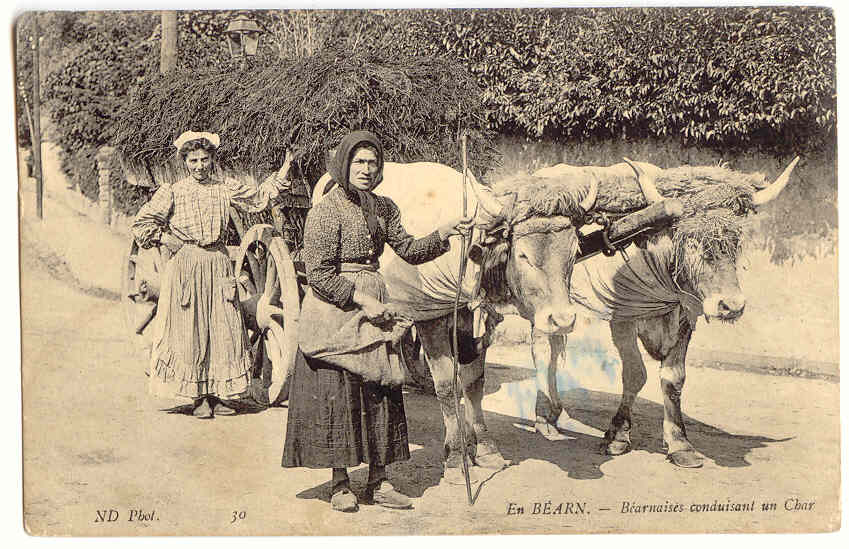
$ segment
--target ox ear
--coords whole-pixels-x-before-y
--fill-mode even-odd
[[[797,155],[775,182],[765,188],[754,193],[752,199],[753,205],[758,206],[765,204],[777,197],[787,184],[793,170],[800,159]]]
[[[470,246],[468,254],[470,259],[476,264],[480,264],[484,259],[488,250],[498,243],[502,239],[496,236],[488,234],[483,237],[480,243],[475,243]]]

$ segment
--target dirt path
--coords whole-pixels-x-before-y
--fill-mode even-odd
[[[28,529],[35,534],[109,535],[204,534],[291,534],[321,531],[325,534],[507,532],[705,531],[763,531],[828,530],[838,527],[839,442],[837,383],[699,368],[691,369],[683,405],[691,439],[708,460],[701,470],[675,469],[663,459],[660,434],[662,411],[655,365],[649,364],[651,380],[635,407],[635,451],[614,459],[598,453],[599,438],[575,433],[573,439],[554,443],[514,426],[533,403],[534,385],[521,348],[494,351],[487,379],[486,416],[504,455],[516,464],[482,483],[475,507],[466,507],[464,487],[440,483],[441,418],[435,400],[425,395],[407,394],[412,461],[389,469],[398,487],[415,497],[415,510],[404,512],[365,507],[351,516],[331,512],[326,498],[328,476],[325,471],[285,470],[279,468],[287,409],[281,408],[207,421],[163,411],[173,404],[148,397],[145,390],[144,359],[120,328],[121,316],[116,302],[72,290],[51,275],[46,261],[33,248],[23,247],[23,296],[25,307],[39,314],[25,316],[23,326],[25,513]],[[602,431],[617,406],[616,390],[588,388],[565,392],[572,416]],[[692,512],[690,505],[755,502],[755,512]],[[623,503],[665,505],[684,504],[685,512],[621,513]],[[815,503],[813,510],[788,511],[783,508],[790,498]],[[547,501],[553,511],[562,502],[582,514],[542,515]],[[152,521],[129,521],[131,511],[154,512]],[[117,511],[118,520],[97,523],[99,510],[108,518],[110,509]],[[352,475],[358,487],[365,482],[365,467]],[[764,502],[775,502],[776,511],[760,511]],[[507,515],[522,506],[524,515]]]
[[[73,212],[45,203],[46,223],[22,223],[22,262],[25,518],[30,533],[51,535],[203,535],[515,533],[765,531],[829,531],[839,527],[839,385],[831,380],[759,375],[738,369],[690,368],[683,404],[690,439],[707,459],[702,470],[678,470],[665,461],[661,443],[662,401],[657,381],[657,364],[649,361],[649,382],[635,405],[634,452],[614,459],[598,452],[600,438],[575,432],[567,441],[550,442],[527,430],[536,392],[529,354],[524,347],[496,348],[490,354],[484,405],[490,427],[505,457],[515,464],[476,485],[477,501],[471,509],[465,502],[465,488],[441,482],[442,419],[434,397],[411,393],[406,396],[412,460],[390,468],[390,477],[400,489],[414,497],[415,510],[402,512],[366,506],[353,515],[334,514],[327,503],[328,471],[283,470],[280,465],[287,410],[283,407],[202,422],[173,410],[174,403],[147,396],[144,354],[126,331],[117,300],[117,259],[124,252],[122,240],[102,237],[98,227],[75,220]],[[618,376],[610,369],[579,372],[563,394],[573,418],[604,431],[618,404]],[[90,248],[93,260],[80,266],[66,263],[62,254],[85,254]],[[711,505],[753,505],[753,511],[711,511]],[[353,473],[356,490],[365,483],[366,467]],[[629,509],[657,506],[653,512],[622,512],[626,502]],[[798,501],[805,510],[788,510]],[[761,510],[771,502],[775,510]]]

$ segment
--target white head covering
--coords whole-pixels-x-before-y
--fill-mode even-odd
[[[216,134],[205,132],[186,131],[179,136],[173,143],[179,152],[183,145],[189,141],[205,138],[207,140],[217,149],[220,144],[220,137]]]

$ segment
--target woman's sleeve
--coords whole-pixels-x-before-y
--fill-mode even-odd
[[[332,211],[319,206],[311,208],[305,223],[302,256],[304,261],[308,283],[314,292],[326,301],[342,308],[350,303],[354,292],[354,286],[353,282],[337,274],[337,267],[340,261],[341,239],[341,224],[338,219],[331,215]]]
[[[417,239],[407,233],[400,222],[400,212],[396,204],[392,200],[385,198],[387,209],[386,227],[387,231],[387,242],[398,255],[407,262],[414,265],[430,261],[446,253],[450,248],[449,242],[440,238],[438,231],[433,232],[427,236]]]
[[[230,195],[230,203],[239,210],[251,213],[257,213],[267,209],[271,201],[279,195],[279,181],[276,173],[265,179],[261,184],[256,187],[248,183],[241,182],[234,179],[228,179],[225,181]]]
[[[158,189],[149,202],[143,205],[137,214],[131,226],[131,231],[136,242],[143,248],[149,248],[159,245],[163,231],[168,227],[169,220],[173,210],[173,192],[170,186],[163,186]]]

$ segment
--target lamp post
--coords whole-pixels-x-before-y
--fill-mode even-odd
[[[247,13],[239,13],[230,21],[225,32],[228,46],[232,59],[241,59],[243,69],[246,65],[248,57],[252,57],[256,55],[262,30],[255,20],[250,17]]]

